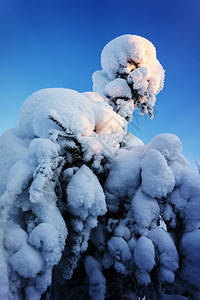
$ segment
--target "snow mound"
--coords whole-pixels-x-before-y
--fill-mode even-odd
[[[186,234],[185,234],[181,242],[181,251],[185,258],[183,265],[182,274],[182,276],[185,280],[193,285],[199,289],[200,288],[200,284],[199,280],[200,276],[200,230],[198,229],[194,231]]]
[[[30,137],[34,137],[34,136],[47,138],[50,129],[60,129],[59,125],[67,131],[76,134],[90,135],[94,127],[94,116],[91,108],[90,103],[87,98],[75,91],[67,89],[59,88],[54,88],[50,89],[46,89],[38,91],[29,96],[23,105],[19,114],[18,127],[21,132],[24,132],[24,135]],[[56,122],[51,121],[55,120]]]
[[[168,160],[172,160],[172,161],[176,159],[180,153],[182,149],[182,145],[179,138],[176,135],[167,133],[163,133],[156,136],[155,136],[147,146],[147,149],[154,149],[158,151]]]
[[[162,154],[156,150],[152,149],[149,149],[146,155],[141,164],[142,172],[141,177],[142,175],[142,184],[141,186],[143,191],[147,194],[152,197],[160,198],[164,197],[173,190],[175,183],[175,181],[173,173],[171,170]]]
[[[139,108],[142,114],[148,113],[150,117],[153,117],[153,107],[156,101],[156,95],[162,90],[164,83],[164,71],[156,56],[156,50],[152,43],[145,38],[134,35],[127,34],[118,37],[108,43],[104,48],[102,52],[101,59],[102,71],[96,71],[93,75],[93,90],[103,96],[108,103],[112,106],[114,110],[129,121],[131,121],[134,108]],[[132,105],[129,104],[127,112],[127,105],[123,102],[128,100]]]
[[[137,266],[141,271],[148,272],[152,270],[155,264],[155,252],[153,244],[151,240],[145,237],[142,237],[137,241],[136,246],[134,252],[134,259]]]
[[[106,210],[105,196],[104,195],[103,190],[98,180],[92,172],[87,166],[83,165],[72,178],[67,188],[68,202],[68,206],[71,213],[76,216],[81,216],[81,218],[86,219],[90,214],[93,216],[97,216],[105,214]]]
[[[125,73],[129,73],[131,70],[136,68],[136,64],[142,65],[149,64],[151,60],[156,60],[156,52],[155,48],[151,42],[144,38],[135,35],[131,35],[127,34],[128,35],[123,35],[116,38],[108,43],[104,48],[102,52],[101,58],[101,62],[103,70],[107,72],[109,78],[113,80],[116,76],[117,72],[121,73],[121,74]]]

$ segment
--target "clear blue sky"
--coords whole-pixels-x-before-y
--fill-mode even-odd
[[[128,33],[143,36],[150,40],[157,48],[157,56],[166,71],[165,89],[158,95],[156,104],[157,116],[152,120],[140,117],[136,121],[136,126],[131,126],[131,131],[146,143],[154,136],[159,133],[170,132],[179,136],[183,144],[183,153],[189,160],[193,168],[196,169],[194,159],[197,155],[200,159],[200,99],[199,95],[200,45],[200,0],[60,0],[0,0],[0,133],[11,127],[16,127],[18,112],[25,98],[38,89],[50,87],[68,87],[82,92],[92,89],[92,74],[95,70],[100,69],[100,56],[102,49],[107,42],[120,35]]]

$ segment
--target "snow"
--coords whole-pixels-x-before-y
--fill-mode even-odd
[[[153,107],[155,103],[157,94],[162,90],[164,83],[164,71],[156,57],[156,52],[155,48],[150,41],[146,40],[145,38],[134,35],[127,34],[118,37],[108,43],[104,48],[102,52],[101,59],[102,70],[96,71],[93,75],[93,91],[98,93],[105,98],[105,99],[114,109],[116,111],[130,122],[132,117],[131,116],[135,107],[140,109],[142,113],[148,113],[151,118],[153,115]],[[117,103],[116,100],[118,97],[131,99],[131,104],[129,107],[130,112],[126,114],[125,110],[122,108],[121,101]]]
[[[129,132],[127,132],[127,133],[123,140],[123,147],[127,149],[129,149],[136,146],[143,145],[144,145],[144,144],[141,139],[140,139]]]
[[[130,35],[126,34],[116,38],[108,43],[104,48],[102,52],[101,58],[101,62],[103,70],[107,72],[109,79],[113,80],[118,72],[120,73],[124,72],[125,73],[134,68],[136,64],[144,65],[149,63],[152,60],[156,60],[156,52],[154,47],[151,42],[150,42],[144,38],[134,35]]]
[[[119,78],[116,79],[106,84],[105,88],[104,90],[107,97],[118,98],[132,98],[132,95],[131,90],[128,85],[125,79]]]
[[[31,141],[31,142],[28,149],[28,154],[30,162],[35,166],[36,166],[39,164],[44,164],[49,162],[50,163],[51,162],[52,164],[55,163],[54,160],[58,155],[59,149],[60,149],[59,145],[55,143],[50,140],[42,138],[36,138]]]
[[[28,286],[28,288],[27,286],[25,290],[26,294],[26,298],[24,299],[29,300],[40,300],[41,293],[39,292],[38,291],[34,286]]]
[[[156,136],[155,136],[147,146],[147,149],[154,149],[158,151],[168,160],[175,160],[179,155],[182,149],[182,145],[179,139],[176,135],[167,133],[163,133]]]
[[[112,108],[104,99],[100,94],[93,92],[85,92],[81,94],[83,95],[92,102],[97,104],[98,106],[109,109],[110,110],[112,110]]]
[[[33,247],[29,245],[24,243],[18,252],[17,252],[10,258],[10,262],[14,270],[20,275],[26,278],[30,278],[35,277],[37,273],[38,273],[42,270],[44,261],[43,260],[41,255],[39,251],[38,251]]]
[[[113,236],[107,243],[109,251],[113,258],[114,258],[119,261],[121,260],[125,262],[126,261],[131,259],[132,257],[132,255],[128,246],[127,242],[121,237],[119,237]]]
[[[143,285],[147,286],[151,281],[151,280],[150,276],[148,272],[141,271],[138,269],[137,269],[135,274],[137,279],[137,283],[138,281],[139,285]]]
[[[175,276],[173,272],[174,271],[169,270],[169,269],[162,266],[160,266],[160,271],[159,276],[160,274],[160,280],[163,282],[173,283],[174,281]]]
[[[101,266],[99,262],[91,256],[87,255],[85,259],[85,269],[87,274],[89,278],[90,284],[89,293],[93,300],[103,300],[105,299],[106,287],[106,281],[101,271]]]
[[[11,167],[19,160],[24,158],[27,154],[27,148],[29,141],[25,139],[21,139],[17,134],[17,133],[16,129],[10,129],[5,132],[1,137],[0,135],[0,167],[1,171],[0,190],[0,196],[2,195],[5,190],[7,181],[9,176]]]
[[[21,228],[19,224],[14,223],[13,221],[9,221],[7,224],[7,226],[5,232],[5,241],[4,239],[5,246],[10,252],[10,253],[14,254],[15,252],[19,251],[22,245],[27,242],[28,238],[27,233]]]
[[[109,267],[113,265],[114,262],[112,256],[111,257],[110,253],[106,252],[105,253],[101,262],[101,266],[102,265],[104,269],[108,269]]]
[[[168,202],[174,206],[177,210],[178,211],[179,211],[182,216],[185,214],[187,202],[181,195],[180,193],[180,189],[179,188],[175,188],[172,192],[173,193],[170,193],[167,199]]]
[[[71,132],[81,134],[89,135],[94,127],[94,118],[90,104],[88,100],[82,95],[75,91],[67,89],[61,88],[52,88],[50,89],[44,89],[36,92],[31,95],[24,103],[19,114],[18,127],[20,130],[26,136],[34,137],[35,136],[47,138],[50,129],[59,129],[61,128],[49,119],[50,116],[62,124],[62,126]],[[77,120],[77,115],[79,117]]]
[[[44,258],[47,264],[53,265],[57,263],[60,259],[61,255],[61,252],[59,256],[60,249],[59,244],[59,234],[57,230],[52,224],[48,223],[41,223],[33,229],[29,236],[29,242],[38,249],[49,252],[50,251],[52,251],[51,256],[51,260],[48,254],[44,255]]]
[[[98,180],[95,176],[87,166],[83,165],[72,178],[67,188],[68,202],[68,206],[71,213],[76,216],[80,216],[83,220],[87,218],[90,213],[93,217],[105,214],[106,208],[105,197],[101,186]]]
[[[122,198],[126,197],[132,198],[132,197],[139,185],[140,181],[140,165],[142,158],[141,153],[135,152],[134,148],[130,150],[119,150],[117,157],[113,160],[111,170],[107,178],[105,185],[105,192],[107,197],[107,201],[109,210],[114,211],[118,210],[119,202],[118,198]]]
[[[98,92],[100,93],[104,88],[107,83],[111,81],[110,80],[108,77],[107,72],[106,72],[102,70],[97,70],[99,71],[95,71],[92,76],[93,86],[93,91],[98,93]]]
[[[182,175],[182,183],[180,186],[180,195],[188,202],[185,206],[184,215],[184,222],[186,226],[185,230],[186,232],[194,230],[200,227],[200,221],[199,217],[200,213],[199,196],[200,192],[200,175],[190,170],[186,169],[185,169]]]
[[[99,135],[95,138],[100,140],[100,142],[106,144],[109,136],[109,148],[115,146],[119,143],[126,132],[126,123],[119,115],[112,111],[112,109],[104,100],[100,95],[93,93],[85,93],[85,95],[69,89],[59,88],[51,88],[38,91],[32,94],[25,102],[22,107],[19,115],[18,130],[23,136],[32,138],[35,136],[42,138],[48,139],[50,134],[51,135],[57,131],[65,132],[72,135],[78,137],[84,136],[85,137],[95,136],[94,131]]]
[[[149,231],[148,236],[152,241],[154,245],[158,247],[158,251],[160,252],[160,263],[166,268],[172,271],[175,271],[178,267],[178,254],[174,243],[169,233],[163,229],[159,227],[155,227],[155,228]]]
[[[122,223],[125,223],[121,221],[119,225],[114,231],[114,235],[120,237],[124,238],[127,242],[130,238],[130,234],[131,236],[129,228],[124,224]]]
[[[141,188],[140,187],[133,198],[131,205],[131,221],[132,219],[134,226],[133,224],[134,231],[138,234],[142,234],[149,228],[154,224],[156,224],[159,217],[160,209],[157,201],[149,196],[142,192]]]
[[[7,181],[7,187],[6,185],[7,191],[8,193],[17,195],[21,193],[24,187],[26,187],[26,186],[31,178],[32,178],[33,168],[30,163],[26,160],[18,160],[12,167],[10,171],[10,174]]]
[[[42,102],[36,109],[34,113],[33,120],[33,129],[35,133],[38,137],[48,137],[48,133],[50,129],[59,129],[59,126],[52,122],[52,120],[48,117],[52,117],[62,125],[67,131],[77,135],[83,135],[90,136],[94,128],[94,116],[91,108],[90,103],[87,98],[80,94],[75,91],[66,89],[47,89],[46,94],[42,94]]]
[[[137,241],[135,237],[133,235],[130,240],[128,242],[129,249],[133,252],[135,248]]]
[[[153,268],[155,264],[155,252],[153,244],[151,240],[145,237],[140,237],[137,242],[134,251],[134,260],[137,266],[141,271],[146,272],[150,272]]]
[[[184,279],[199,289],[200,287],[200,280],[199,282],[200,274],[200,231],[198,228],[197,230],[185,234],[182,239],[181,244],[181,253],[182,253],[184,257],[183,266],[181,274]]]
[[[173,190],[175,184],[175,180],[172,172],[165,159],[162,154],[158,151],[154,149],[149,149],[146,154],[146,155],[141,164],[142,172],[141,177],[142,175],[142,185],[141,183],[142,190],[150,196],[154,198],[160,198],[164,197]]]

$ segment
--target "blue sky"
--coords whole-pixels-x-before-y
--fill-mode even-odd
[[[183,144],[183,153],[188,159],[195,170],[194,157],[200,157],[200,99],[199,95],[200,45],[200,2],[196,0],[78,0],[2,0],[0,4],[0,133],[11,127],[16,127],[18,112],[24,100],[33,92],[41,88],[54,87],[63,87],[75,89],[81,92],[92,90],[92,74],[95,70],[100,69],[100,54],[105,44],[117,36],[128,33],[142,36],[150,40],[157,47],[157,56],[166,71],[165,88],[157,97],[156,108],[157,116],[152,120],[142,117],[135,119],[135,125],[129,126],[132,133],[140,138],[146,143],[152,139],[156,134],[167,132],[173,133],[179,136]]]

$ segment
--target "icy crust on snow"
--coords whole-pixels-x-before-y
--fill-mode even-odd
[[[164,71],[156,56],[156,50],[152,43],[145,38],[134,35],[127,34],[118,37],[108,43],[104,48],[102,52],[101,59],[102,70],[96,71],[93,75],[93,90],[103,96],[105,99],[118,113],[129,121],[131,120],[134,108],[139,108],[142,114],[147,112],[152,118],[153,114],[153,107],[155,103],[157,94],[162,90],[164,83]]]

